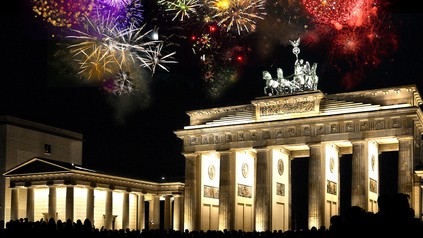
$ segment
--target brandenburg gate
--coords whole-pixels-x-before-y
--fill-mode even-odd
[[[398,177],[397,182],[398,192],[409,194],[411,207],[415,212],[415,216],[421,218],[422,208],[421,184],[422,170],[415,169],[422,165],[421,150],[422,122],[421,97],[415,85],[395,87],[328,95],[318,90],[305,91],[283,95],[268,96],[256,98],[250,104],[191,111],[186,113],[190,116],[190,125],[174,133],[183,141],[183,153],[186,159],[185,177],[184,216],[185,229],[194,230],[243,230],[247,231],[284,230],[292,229],[291,209],[292,205],[291,161],[297,158],[308,158],[308,202],[308,227],[330,226],[330,216],[339,214],[340,200],[340,156],[347,154],[352,155],[351,172],[351,206],[357,205],[370,212],[378,212],[377,200],[379,195],[379,154],[388,151],[398,151]]]
[[[417,218],[422,218],[422,185],[423,171],[421,154],[423,125],[420,93],[415,85],[333,94],[327,94],[317,89],[318,79],[316,72],[317,64],[312,64],[299,58],[299,39],[291,42],[296,59],[293,75],[286,77],[279,67],[275,78],[267,71],[263,71],[263,79],[267,82],[264,91],[266,96],[255,98],[249,104],[189,111],[190,124],[175,133],[183,142],[185,161],[184,229],[195,230],[231,230],[258,231],[291,230],[297,228],[292,214],[293,196],[292,162],[298,158],[308,159],[308,168],[299,175],[308,180],[305,196],[307,223],[308,228],[330,227],[330,217],[340,214],[341,199],[349,201],[351,206],[358,206],[369,212],[378,212],[377,200],[380,194],[380,155],[384,152],[397,152],[397,192],[409,195],[409,202]],[[350,155],[351,180],[341,179],[341,163],[344,155]],[[348,188],[348,199],[340,196],[342,188]],[[341,187],[341,182],[350,184]]]

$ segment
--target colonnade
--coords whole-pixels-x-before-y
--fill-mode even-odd
[[[137,229],[141,230],[146,228],[151,229],[157,229],[161,228],[178,230],[182,229],[183,203],[183,195],[179,194],[160,195],[156,194],[145,194],[128,190],[119,190],[111,188],[99,188],[91,186],[78,187],[78,194],[75,193],[76,185],[70,184],[54,184],[51,180],[44,185],[32,185],[28,182],[23,186],[11,186],[11,196],[10,219],[14,220],[22,218],[26,218],[30,221],[53,218],[57,221],[58,220],[66,221],[68,218],[72,221],[89,219],[95,227],[107,229]],[[47,204],[43,204],[42,198],[37,198],[33,193],[38,189],[45,189],[47,186],[48,194]],[[58,213],[58,195],[64,191],[65,214]],[[99,209],[99,204],[96,198],[97,191],[103,191],[105,194],[103,204],[104,208]],[[164,216],[162,220],[160,217],[160,200],[164,199]],[[40,214],[36,214],[37,206],[43,207],[47,206],[47,212]],[[122,199],[118,202],[113,200],[117,193],[122,193]],[[121,217],[119,225],[116,223],[117,211]],[[84,204],[80,204],[80,198],[84,198]],[[146,211],[146,201],[149,205],[149,211]],[[80,193],[85,189],[85,194]],[[161,227],[161,219],[164,223]],[[100,221],[99,217],[104,217]],[[146,227],[146,218],[148,223]],[[100,212],[105,214],[98,214]]]
[[[284,230],[291,229],[292,223],[291,209],[292,205],[291,190],[291,160],[295,158],[308,157],[308,227],[330,226],[330,216],[339,215],[340,205],[340,176],[339,167],[341,154],[352,154],[351,177],[351,206],[359,206],[370,212],[378,212],[377,200],[379,195],[379,154],[385,151],[398,151],[398,192],[410,195],[410,203],[417,217],[420,217],[422,200],[420,183],[414,181],[414,163],[413,159],[419,148],[411,135],[393,138],[367,138],[360,140],[327,141],[316,143],[259,147],[234,148],[225,151],[207,150],[184,154],[186,159],[185,210],[185,228],[192,230],[222,229],[251,231],[255,230]],[[212,174],[217,176],[217,183],[210,173],[210,166],[219,171]],[[219,196],[209,196],[209,189]],[[244,174],[244,167],[249,169],[249,174]]]

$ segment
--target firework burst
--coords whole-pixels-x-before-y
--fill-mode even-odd
[[[157,66],[167,71],[169,71],[167,66],[166,68],[166,64],[173,63],[177,63],[177,61],[175,61],[173,57],[176,53],[177,52],[173,52],[169,54],[163,54],[162,50],[163,46],[163,43],[158,44],[158,45],[153,47],[149,46],[145,51],[143,55],[142,56],[138,56],[138,59],[142,62],[141,66],[149,68],[152,72],[154,74]]]
[[[141,26],[143,19],[143,6],[140,0],[96,0],[99,2],[95,6],[94,12],[97,14],[91,14],[90,18],[94,19],[100,16],[105,15],[109,15],[113,18],[115,23],[119,29],[124,29],[128,27],[132,24],[138,27]]]
[[[116,9],[120,9],[125,7],[126,6],[130,3],[130,0],[100,0],[99,2],[106,4]]]
[[[112,17],[103,15],[91,20],[87,17],[87,27],[85,31],[75,30],[76,35],[67,37],[76,41],[68,47],[79,65],[79,74],[89,79],[96,79],[103,82],[113,78],[113,84],[106,83],[108,90],[119,95],[126,94],[134,90],[134,86],[127,81],[134,81],[138,76],[133,71],[141,65],[155,72],[157,66],[168,71],[164,64],[177,62],[170,60],[176,52],[166,55],[162,55],[163,42],[158,40],[150,40],[149,36],[152,30],[144,31],[145,25],[138,27],[133,24],[121,31]]]
[[[125,94],[130,94],[134,92],[134,88],[133,79],[131,79],[131,74],[128,72],[118,72],[114,78],[113,79],[113,84],[112,91],[114,94],[119,96]]]
[[[351,0],[341,1],[327,0],[323,1],[315,0],[301,0],[301,2],[313,20],[313,26],[304,38],[308,43],[319,44],[320,48],[325,48],[328,53],[327,60],[327,67],[338,73],[344,87],[350,89],[359,83],[364,79],[367,70],[372,70],[396,50],[397,40],[390,23],[389,14],[385,14],[384,10],[378,2],[378,0]]]
[[[41,17],[45,21],[56,27],[72,28],[80,24],[84,20],[84,16],[90,14],[93,9],[95,5],[95,0],[37,0],[33,0],[33,11],[36,13],[36,17]]]
[[[319,23],[326,24],[330,24],[339,30],[343,27],[348,26],[360,27],[366,23],[368,16],[374,14],[375,9],[374,6],[374,0],[346,0],[342,1],[330,0],[302,0],[302,4],[310,15],[313,16],[315,21]]]
[[[189,18],[192,13],[194,16],[197,12],[197,8],[203,5],[199,3],[199,0],[159,0],[158,3],[166,7],[166,11],[173,12],[174,14],[174,18],[173,16],[172,21],[179,17],[180,21],[184,21],[184,18]]]
[[[103,80],[103,78],[106,73],[110,73],[114,71],[115,67],[122,64],[116,60],[119,59],[125,59],[129,57],[118,56],[121,52],[125,52],[115,40],[118,31],[110,17],[103,17],[94,22],[87,18],[86,19],[88,24],[86,31],[72,30],[77,34],[73,36],[67,36],[67,38],[76,40],[76,43],[70,45],[69,47],[70,51],[74,56],[79,65],[79,74],[84,75],[88,79],[95,78],[99,80]]]
[[[265,0],[213,0],[209,2],[209,7],[215,12],[212,18],[217,20],[219,26],[226,28],[227,32],[232,30],[237,32],[240,36],[241,32],[254,32],[256,28],[256,24],[258,20],[263,20],[266,14],[265,7]]]
[[[207,50],[210,50],[211,46],[211,39],[210,34],[202,34],[201,37],[196,38],[195,42],[193,45],[193,49],[194,53],[199,52],[203,52]]]

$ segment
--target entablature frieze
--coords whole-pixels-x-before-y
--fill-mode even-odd
[[[370,138],[375,137],[393,137],[406,136],[415,134],[416,126],[413,117],[406,115],[393,115],[385,116],[380,115],[371,118],[365,117],[352,119],[335,117],[325,118],[320,118],[320,120],[310,119],[287,121],[270,122],[257,124],[251,124],[240,126],[231,126],[206,130],[194,130],[184,135],[184,152],[192,152],[200,150],[223,150],[231,148],[254,147],[288,144],[305,143],[316,143],[337,140],[353,140]]]
[[[146,193],[163,194],[167,194],[183,192],[184,188],[184,183],[157,183],[137,181],[121,181],[118,179],[106,178],[93,175],[86,175],[67,173],[55,173],[53,174],[25,175],[13,176],[9,177],[10,186],[17,187],[24,187],[55,186],[80,186],[98,189],[107,189]]]
[[[320,102],[324,95],[321,91],[312,91],[311,92],[279,97],[267,97],[252,101],[252,103],[255,107],[255,113],[257,121],[273,120],[284,119],[288,119],[294,117],[298,117],[315,116],[319,114],[320,108]]]

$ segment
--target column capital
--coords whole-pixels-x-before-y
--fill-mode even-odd
[[[196,152],[191,152],[193,153],[181,153],[185,156],[183,157],[190,158],[195,158],[200,154]]]
[[[250,147],[243,147],[239,148],[230,148],[229,151],[232,152],[238,152],[251,151],[249,152],[253,151],[254,153],[255,149],[256,148]]]
[[[357,139],[355,140],[350,140],[350,141],[353,145],[356,144],[356,145],[361,144],[365,144],[369,141],[364,139],[359,140],[361,139]]]
[[[413,136],[401,136],[397,137],[398,140],[399,141],[414,140]]]
[[[321,147],[324,145],[320,142],[316,143],[307,143],[307,146],[310,148],[314,148]]]
[[[9,186],[9,188],[13,189],[17,188],[16,183],[14,181],[10,181]]]
[[[234,150],[226,150],[222,151],[216,151],[221,155],[229,155],[235,152]]]
[[[77,184],[75,180],[69,180],[71,179],[67,180],[64,180],[63,184],[65,185],[74,186]]]
[[[254,148],[257,152],[270,151],[272,148],[268,146],[261,146],[259,147],[254,147]]]

